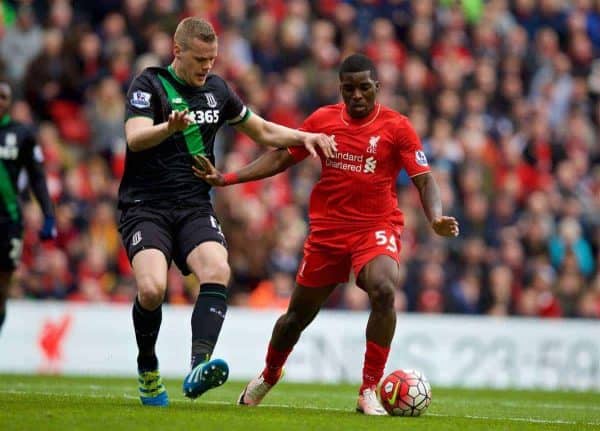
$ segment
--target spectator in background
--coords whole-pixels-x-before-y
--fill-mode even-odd
[[[276,268],[271,271],[268,279],[261,281],[248,297],[248,306],[255,309],[274,309],[283,310],[287,309],[294,286],[294,282],[295,272],[289,272]]]
[[[92,90],[93,94],[89,97],[86,114],[88,123],[90,124],[91,150],[96,153],[103,155],[109,162],[114,152],[120,147],[124,145],[125,136],[122,123],[124,115],[124,98],[118,81],[111,77],[103,77],[95,86]]]
[[[6,8],[4,36],[0,35],[0,68],[17,86],[12,116],[35,127],[44,156],[50,195],[57,204],[58,243],[65,251],[74,292],[82,286],[76,273],[93,230],[98,233],[96,214],[115,202],[115,189],[123,170],[125,146],[117,126],[121,114],[118,101],[131,81],[145,67],[170,63],[170,30],[180,16],[202,16],[210,19],[221,33],[217,73],[225,75],[255,113],[297,127],[300,119],[320,105],[338,102],[336,66],[351,53],[368,51],[378,58],[384,102],[409,117],[423,137],[423,144],[439,182],[445,207],[460,211],[464,227],[483,240],[484,260],[475,266],[481,268],[479,311],[494,314],[541,314],[529,299],[549,296],[525,292],[531,269],[543,262],[556,270],[550,290],[567,316],[599,317],[597,283],[600,265],[600,60],[600,5],[596,2],[501,0],[462,2],[419,0],[396,2],[279,2],[139,0],[88,2],[58,1]],[[270,280],[269,269],[275,260],[285,266],[298,260],[302,247],[286,237],[305,227],[309,191],[319,175],[319,165],[307,161],[282,176],[260,185],[248,184],[217,193],[215,204],[229,241],[232,272],[231,301],[243,307],[257,285]],[[407,216],[403,261],[408,273],[401,283],[408,310],[453,311],[452,286],[461,285],[465,244],[453,241],[442,247],[430,238],[420,220],[418,196],[400,191],[398,195]],[[45,297],[39,263],[55,250],[40,246],[35,231],[40,215],[26,218],[24,259],[10,290],[20,296]],[[231,171],[260,155],[254,146],[233,132],[218,133],[216,151],[222,156],[224,170]],[[128,264],[121,250],[108,252],[108,271],[115,277],[118,294],[87,296],[101,301],[131,295]],[[195,284],[171,272],[169,282],[174,288],[168,300],[177,303],[192,301]],[[441,289],[425,289],[424,256],[435,254],[434,278],[442,280]],[[561,230],[564,220],[576,221],[580,234],[574,244],[567,243]],[[360,308],[360,302],[339,296],[325,306]],[[408,178],[401,176],[397,185],[405,184]],[[288,222],[295,226],[292,230],[282,228]]]
[[[571,255],[577,261],[577,269],[583,276],[590,277],[594,272],[595,264],[590,245],[586,239],[582,236],[582,230],[580,224],[576,219],[570,218],[565,218],[558,226],[558,234],[552,237],[549,244],[549,249],[551,261],[553,265],[556,269],[560,269],[565,263],[566,259]]]
[[[36,57],[42,47],[43,35],[40,26],[37,24],[34,12],[29,5],[23,4],[17,10],[17,19],[15,25],[9,28],[4,35],[0,44],[0,56],[7,60],[7,67],[6,72],[8,77],[14,82],[20,84],[25,74],[26,69],[30,61]],[[16,89],[17,95],[20,91],[20,85]]]
[[[467,314],[481,314],[481,307],[480,303],[481,299],[482,281],[483,277],[481,272],[474,270],[466,270],[450,287],[450,303],[447,310],[454,313]]]

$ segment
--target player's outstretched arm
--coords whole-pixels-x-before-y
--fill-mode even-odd
[[[127,143],[130,150],[136,152],[145,150],[153,147],[159,144],[174,133],[185,130],[193,122],[189,115],[187,110],[182,111],[172,111],[167,121],[154,126],[152,118],[140,116],[129,118],[125,124],[125,131]]]
[[[316,150],[318,147],[327,158],[333,157],[336,150],[336,144],[332,137],[326,135],[321,133],[310,133],[290,128],[271,122],[267,121],[254,113],[248,120],[235,126],[236,130],[246,134],[256,142],[262,145],[280,148],[284,148],[292,146],[304,146],[314,158],[318,156]]]
[[[216,169],[208,159],[201,155],[194,156],[194,164],[192,167],[194,175],[213,186],[223,186],[257,180],[275,175],[285,170],[296,162],[287,149],[278,149],[269,151],[249,164],[232,173],[222,173]]]
[[[454,217],[444,216],[443,214],[439,188],[431,172],[429,172],[412,177],[413,182],[419,191],[421,202],[427,217],[433,229],[438,235],[450,237],[456,237],[459,233],[459,226],[458,222]]]

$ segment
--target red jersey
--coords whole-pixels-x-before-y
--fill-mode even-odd
[[[309,215],[312,229],[316,226],[327,227],[343,225],[362,225],[389,220],[402,224],[403,216],[397,205],[396,179],[401,169],[405,169],[410,177],[429,172],[429,167],[418,136],[406,117],[380,104],[376,104],[372,113],[367,117],[360,119],[352,119],[346,112],[345,103],[322,107],[312,114],[304,121],[301,129],[305,131],[333,135],[338,150],[334,158],[327,159],[320,153],[322,168],[321,177],[311,193]],[[304,147],[290,147],[289,151],[297,163],[310,155]]]

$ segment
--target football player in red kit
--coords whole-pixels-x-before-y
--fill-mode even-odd
[[[434,231],[441,236],[453,237],[459,234],[458,222],[454,218],[443,215],[439,189],[431,172],[419,139],[407,118],[375,101],[379,85],[373,61],[364,55],[356,54],[345,59],[339,69],[340,87],[343,103],[322,107],[306,118],[302,130],[333,135],[337,146],[336,156],[328,159],[321,155],[322,171],[320,179],[313,189],[310,200],[310,232],[304,246],[304,256],[297,273],[296,286],[287,311],[276,322],[269,345],[264,370],[246,386],[239,399],[240,404],[257,406],[281,377],[284,364],[304,329],[308,326],[337,285],[348,280],[350,269],[354,271],[357,286],[368,294],[371,310],[366,330],[366,351],[364,359],[363,375],[356,410],[367,415],[386,415],[377,398],[375,389],[383,374],[395,328],[394,291],[399,285],[399,265],[400,237],[403,227],[403,213],[397,208],[396,179],[401,169],[405,169],[418,189],[424,211]],[[194,170],[197,176],[215,186],[222,186],[259,179],[274,175],[303,160],[310,153],[299,147],[268,152],[237,172],[222,174],[206,160],[198,159]]]

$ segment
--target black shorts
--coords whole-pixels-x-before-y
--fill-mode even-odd
[[[138,205],[123,209],[120,219],[119,231],[130,262],[132,261],[137,252],[146,249],[157,249],[163,252],[170,266],[172,259],[183,274],[187,276],[191,272],[186,263],[186,258],[195,247],[204,242],[215,241],[227,247],[223,233],[211,207],[182,207],[162,208],[145,205]]]
[[[21,223],[16,223],[9,221],[7,222],[0,222],[0,272],[11,272],[15,270],[19,263],[22,253],[22,238],[23,228]]]

